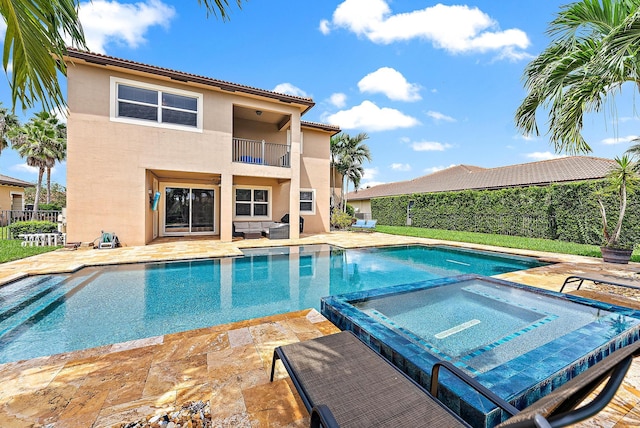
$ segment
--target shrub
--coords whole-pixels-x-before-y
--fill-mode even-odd
[[[53,233],[57,231],[57,224],[53,222],[45,221],[22,221],[16,222],[8,226],[12,237],[17,238],[20,234],[43,233]]]
[[[58,203],[53,202],[53,203],[46,204],[48,203],[43,203],[39,204],[39,210],[44,211],[61,211],[62,208],[60,204]]]
[[[348,204],[346,206],[346,212],[349,216],[354,217],[355,215],[355,210],[353,206]]]
[[[331,217],[331,225],[338,229],[344,229],[350,227],[353,221],[353,217],[347,213],[341,211],[340,209],[334,208]]]

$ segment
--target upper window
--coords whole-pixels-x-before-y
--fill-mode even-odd
[[[308,214],[315,214],[315,190],[309,189],[300,189],[300,212]]]
[[[202,121],[202,95],[174,89],[158,87],[144,83],[112,78],[113,101],[111,119],[128,122],[134,122],[139,124],[184,129],[200,130]]]

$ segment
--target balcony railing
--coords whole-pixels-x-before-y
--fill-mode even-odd
[[[236,138],[233,138],[233,161],[236,162],[289,168],[290,166],[290,156],[288,146],[284,144],[268,143],[263,140],[261,141]]]

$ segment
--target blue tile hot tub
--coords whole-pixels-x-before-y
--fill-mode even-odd
[[[640,312],[574,296],[544,290],[477,275],[463,275],[322,298],[321,313],[343,330],[351,330],[371,347],[428,389],[432,365],[439,360],[450,361],[503,398],[522,409],[619,348],[640,339]],[[442,372],[440,400],[475,427],[494,427],[505,417],[500,410],[452,377]]]

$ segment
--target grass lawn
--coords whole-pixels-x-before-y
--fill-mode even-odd
[[[0,242],[0,263],[2,263],[14,260],[25,258],[30,256],[53,251],[61,247],[59,246],[43,246],[23,247],[21,246],[22,240],[10,240],[2,239]]]
[[[415,227],[392,226],[376,225],[375,231],[397,235],[410,236],[445,240],[490,245],[501,247],[532,250],[595,257],[602,257],[599,246],[579,244],[554,240],[500,235],[468,232],[421,228]],[[640,262],[640,249],[636,249],[633,254],[631,260],[635,262]]]

